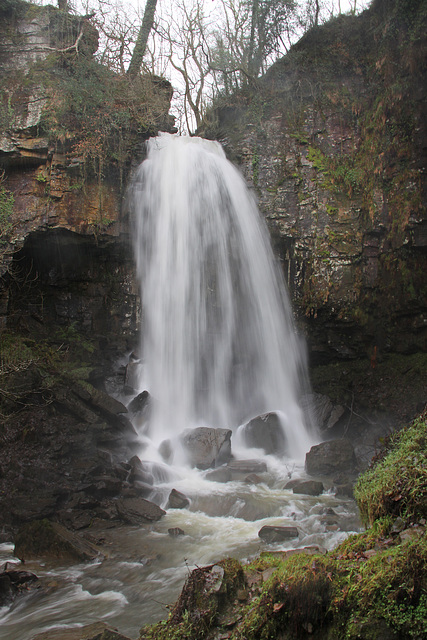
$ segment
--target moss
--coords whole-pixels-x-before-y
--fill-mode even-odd
[[[364,522],[371,525],[379,518],[390,514],[402,516],[407,521],[417,517],[427,517],[427,411],[422,416],[418,417],[411,425],[394,435],[388,444],[390,449],[388,455],[378,462],[361,477],[355,487],[354,492]]]
[[[14,195],[9,191],[4,188],[1,184],[1,176],[0,179],[0,245],[9,234],[12,229],[12,218],[14,207]]]

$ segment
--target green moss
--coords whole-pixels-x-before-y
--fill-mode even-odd
[[[379,518],[390,514],[399,515],[409,521],[415,517],[427,517],[427,412],[413,422],[410,426],[394,435],[388,445],[390,450],[387,456],[379,461],[360,478],[354,489],[355,496],[364,522],[371,524]]]
[[[427,629],[426,606],[427,584],[426,574],[427,562],[427,540],[425,532],[418,539],[385,547],[377,551],[373,550],[373,555],[367,559],[362,553],[354,552],[342,556],[340,547],[334,555],[341,564],[339,580],[334,583],[334,591],[331,607],[337,622],[345,631],[342,637],[351,638],[360,636],[354,635],[355,630],[364,622],[368,627],[381,619],[390,630],[390,634],[402,634],[398,637],[413,638],[423,638]],[[343,574],[342,567],[346,569]],[[377,539],[377,544],[382,540]]]
[[[1,184],[1,177],[0,179],[0,243],[2,243],[4,238],[6,238],[10,232],[12,228],[12,218],[14,207],[14,197],[12,193],[4,188]]]
[[[0,355],[0,373],[5,373],[12,370],[18,370],[23,368],[34,362],[35,356],[27,341],[20,336],[9,332],[4,332],[1,334]]]

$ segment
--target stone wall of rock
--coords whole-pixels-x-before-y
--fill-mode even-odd
[[[310,347],[313,364],[358,357],[378,358],[389,352],[409,353],[426,349],[427,308],[426,271],[427,223],[425,177],[426,171],[425,67],[424,63],[426,20],[421,3],[414,3],[411,19],[401,13],[397,2],[386,9],[381,2],[374,2],[372,8],[357,17],[344,16],[307,34],[293,49],[258,81],[255,89],[247,87],[216,109],[217,124],[205,130],[205,134],[219,139],[253,188],[268,225]]]
[[[93,55],[97,48],[98,33],[87,18],[75,16],[51,6],[41,7],[19,0],[9,0],[0,10],[0,328],[14,325],[19,317],[38,317],[42,323],[71,324],[83,330],[122,338],[136,333],[139,321],[139,299],[135,282],[131,224],[122,210],[125,189],[134,162],[143,157],[145,139],[160,129],[173,131],[173,119],[168,114],[172,92],[171,84],[159,78],[141,78],[132,83],[123,77],[115,76],[96,62]]]

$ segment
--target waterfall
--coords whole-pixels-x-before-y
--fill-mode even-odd
[[[268,412],[278,412],[288,444],[290,457],[301,458],[310,446],[309,432],[299,401],[304,361],[292,321],[290,306],[283,278],[274,258],[265,225],[258,211],[255,200],[237,169],[227,160],[219,143],[201,139],[163,134],[148,141],[148,156],[138,169],[131,190],[131,201],[136,220],[135,249],[142,296],[142,336],[143,384],[153,398],[149,437],[157,445],[164,439],[174,437],[185,429],[198,426],[236,428],[253,417]]]

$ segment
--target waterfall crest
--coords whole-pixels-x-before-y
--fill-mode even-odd
[[[292,321],[288,297],[281,273],[274,259],[265,225],[258,211],[255,200],[237,169],[227,160],[219,143],[196,138],[179,137],[164,134],[148,141],[148,157],[139,167],[131,191],[132,206],[136,217],[135,250],[142,295],[142,334],[143,384],[153,399],[149,438],[157,444],[166,438],[173,438],[187,428],[199,426],[235,428],[254,416],[274,411],[280,416],[291,457],[302,457],[310,446],[309,432],[298,400],[304,361]]]

